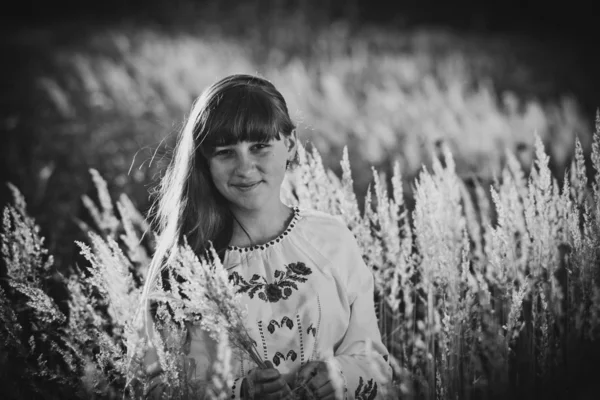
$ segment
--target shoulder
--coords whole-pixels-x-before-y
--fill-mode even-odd
[[[342,216],[329,214],[321,211],[300,209],[299,234],[303,237],[304,250],[309,254],[332,268],[342,280],[345,287],[349,288],[350,280],[359,280],[369,282],[369,271],[363,260],[362,251],[356,238],[345,222]]]
[[[331,251],[336,249],[340,250],[355,239],[352,233],[349,229],[342,216],[336,215],[332,215],[328,213],[312,209],[304,209],[300,208],[300,220],[299,227],[306,239],[316,248],[322,251],[324,255],[330,255]]]
[[[304,208],[299,208],[299,217],[303,222],[303,226],[308,229],[323,231],[343,231],[348,229],[342,217],[338,215],[334,215],[324,212],[312,209]]]

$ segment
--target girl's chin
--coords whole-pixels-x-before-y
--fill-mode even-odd
[[[231,201],[231,205],[235,208],[241,211],[255,212],[260,211],[266,210],[270,207],[264,202],[257,198],[252,200],[244,201],[240,201],[240,199],[236,199],[235,201]]]

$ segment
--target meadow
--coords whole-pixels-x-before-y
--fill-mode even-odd
[[[573,95],[546,88],[550,78],[527,62],[532,52],[543,52],[543,47],[509,38],[485,38],[432,29],[397,31],[339,23],[308,29],[303,14],[270,21],[269,27],[235,31],[236,23],[174,30],[161,27],[128,25],[86,30],[67,42],[59,30],[18,39],[35,52],[37,40],[52,44],[52,52],[43,52],[31,68],[31,112],[5,118],[6,144],[2,154],[20,179],[12,188],[13,200],[4,210],[2,237],[3,279],[0,284],[1,372],[9,398],[95,398],[140,397],[127,355],[135,347],[131,321],[153,242],[145,216],[151,190],[169,157],[178,129],[193,99],[212,81],[231,72],[261,73],[282,91],[306,145],[299,166],[290,173],[284,195],[288,202],[341,215],[357,238],[376,279],[376,295],[380,327],[393,358],[395,396],[411,399],[587,398],[597,387],[592,374],[597,363],[600,314],[600,122],[585,114]],[[191,395],[173,360],[173,397]],[[208,398],[222,398],[219,387],[230,378],[225,372],[207,392]],[[27,146],[28,160],[22,160],[22,146]]]

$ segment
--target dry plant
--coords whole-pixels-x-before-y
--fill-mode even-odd
[[[318,152],[301,152],[301,164],[287,183],[285,194],[301,206],[312,207],[342,216],[359,241],[365,262],[372,268],[375,277],[380,327],[386,344],[392,353],[398,387],[404,398],[423,398],[500,399],[517,396],[532,396],[541,393],[550,398],[562,398],[566,390],[586,390],[586,369],[594,365],[598,355],[598,295],[600,288],[598,241],[600,208],[600,115],[593,141],[592,162],[595,180],[588,186],[582,147],[577,139],[572,166],[561,187],[551,173],[548,156],[538,136],[535,144],[536,158],[528,178],[514,155],[508,152],[501,178],[487,189],[477,182],[469,187],[457,174],[452,154],[443,143],[430,171],[424,169],[415,184],[416,205],[410,216],[404,208],[400,171],[398,164],[391,179],[392,195],[388,194],[385,176],[374,175],[374,190],[367,193],[364,212],[360,214],[352,187],[348,157],[344,151],[341,180],[325,170]]]
[[[383,338],[392,355],[390,362],[394,369],[394,396],[411,399],[497,399],[543,395],[547,398],[561,398],[567,393],[582,394],[593,381],[585,381],[586,371],[597,362],[600,322],[600,113],[592,141],[591,174],[587,172],[582,145],[576,140],[572,166],[561,182],[552,175],[541,138],[536,138],[536,159],[528,175],[510,151],[506,155],[507,162],[496,182],[488,188],[481,183],[468,184],[458,176],[452,150],[442,142],[429,170],[424,167],[414,185],[416,205],[411,211],[405,205],[400,164],[395,164],[391,178],[373,169],[373,186],[367,193],[362,211],[355,193],[348,154],[344,151],[340,178],[325,167],[318,151],[300,148],[300,163],[286,178],[283,195],[288,204],[313,208],[341,216],[355,235],[376,281],[376,309]],[[27,216],[25,201],[14,187],[15,203],[4,211],[2,249],[7,275],[0,286],[2,362],[4,376],[9,373],[7,364],[18,366],[18,375],[30,378],[32,393],[51,388],[52,393],[63,393],[68,389],[80,396],[139,398],[158,387],[167,398],[222,398],[231,379],[230,358],[239,351],[252,352],[253,344],[242,325],[244,310],[231,282],[213,252],[199,258],[186,246],[180,247],[153,290],[155,323],[152,338],[162,373],[158,378],[140,361],[148,342],[140,338],[136,313],[148,255],[153,251],[153,234],[127,198],[122,196],[115,208],[99,173],[92,171],[98,192],[99,205],[85,199],[96,227],[80,225],[88,231],[89,243],[78,243],[88,263],[75,269],[63,280],[69,291],[68,310],[62,313],[48,294],[47,282],[53,275],[52,263],[33,220]],[[220,352],[210,380],[199,386],[195,383],[185,350],[193,324],[207,331]],[[141,238],[150,235],[149,247]]]

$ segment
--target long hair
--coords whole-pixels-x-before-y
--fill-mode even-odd
[[[218,254],[222,255],[231,239],[233,230],[233,216],[224,197],[217,190],[210,175],[208,159],[216,146],[230,145],[242,141],[267,141],[290,135],[295,128],[290,118],[285,100],[273,84],[262,78],[249,75],[230,75],[209,86],[193,104],[191,111],[181,131],[170,163],[157,189],[157,197],[152,208],[158,236],[156,248],[148,270],[141,298],[142,308],[147,308],[159,276],[185,237],[196,254],[204,254],[210,240]]]

